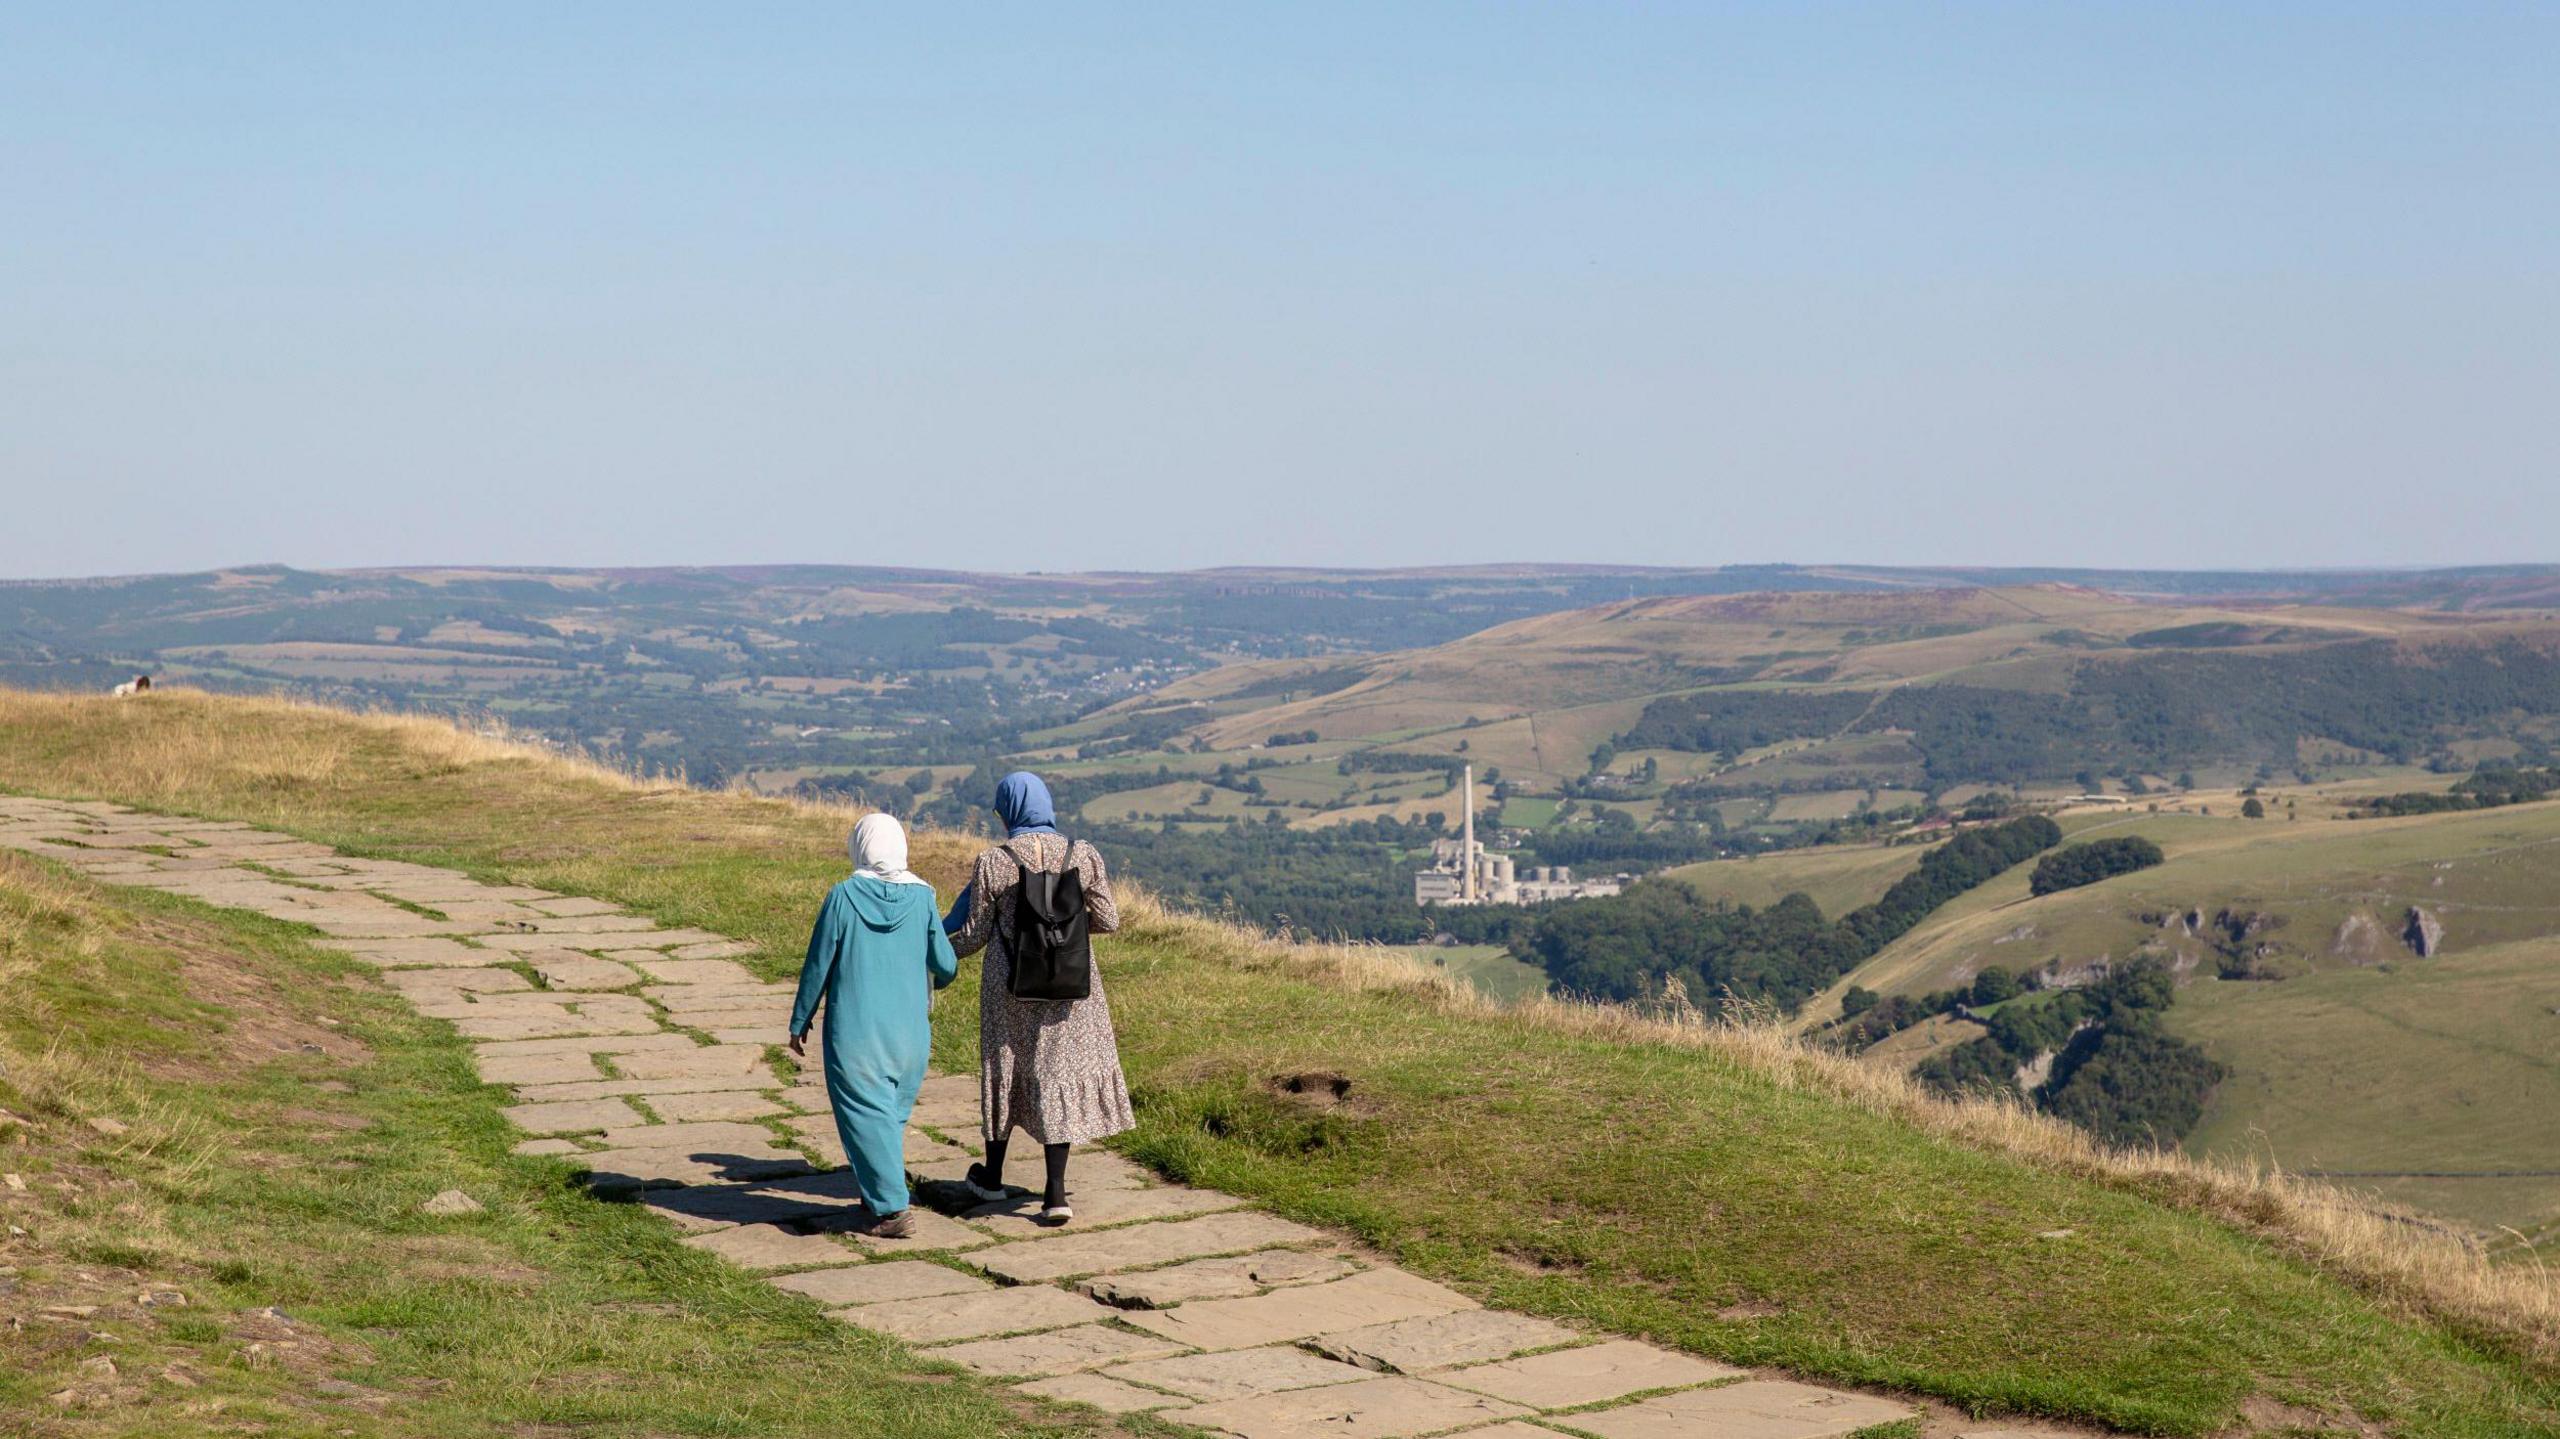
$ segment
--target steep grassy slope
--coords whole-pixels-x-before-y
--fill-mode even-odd
[[[1757,907],[1773,904],[1796,892],[1812,898],[1825,916],[1836,918],[1882,897],[1893,884],[1917,865],[1927,846],[1915,844],[1892,846],[1824,846],[1678,867],[1667,875],[1688,884],[1710,899]]]
[[[419,1019],[344,957],[305,945],[285,926],[144,891],[104,888],[12,854],[0,856],[0,1172],[0,1219],[0,1433],[59,1439],[182,1434],[452,1436],[736,1434],[972,1438],[1000,1432],[1056,1437],[1113,1428],[1034,1417],[984,1385],[945,1382],[903,1351],[680,1243],[645,1210],[597,1200],[552,1162],[514,1157],[501,1092],[481,1086],[448,1026]],[[421,1200],[450,1188],[473,1196],[485,1211],[441,1219],[418,1212]]]
[[[1837,1014],[1837,990],[1855,982],[1885,993],[1916,994],[1953,984],[1987,966],[2016,970],[2154,953],[2181,970],[2184,983],[2169,1023],[2233,1069],[2187,1143],[2197,1152],[2346,1174],[2391,1198],[2485,1228],[2548,1234],[2560,1216],[2560,950],[2560,803],[2384,820],[2346,821],[2315,800],[2293,821],[2164,814],[2100,821],[2082,834],[2143,834],[2164,845],[2167,864],[2085,888],[2032,899],[2016,873],[1956,901],[1805,1008],[1811,1018]],[[2411,907],[2424,907],[2446,926],[2441,953],[2422,960],[2402,938]],[[2235,967],[2261,977],[2217,978]]]
[[[1142,906],[1104,957],[1143,1121],[1127,1148],[1174,1173],[1261,1197],[1290,1213],[1349,1226],[1410,1264],[1518,1308],[1608,1323],[1702,1352],[1935,1395],[1973,1406],[2081,1417],[2159,1433],[2209,1434],[2249,1413],[2332,1413],[2403,1435],[2524,1435],[2560,1420],[2559,1328],[2547,1290],[2480,1278],[2426,1240],[2330,1210],[2299,1191],[2254,1189],[2162,1163],[2107,1164],[2056,1127],[2001,1112],[1941,1108],[1761,1039],[1687,1031],[1543,1006],[1497,1014],[1411,968],[1340,952],[1291,951]],[[782,969],[823,886],[840,872],[843,817],[734,796],[632,785],[422,725],[170,695],[142,705],[0,697],[0,785],[249,818],[340,846],[627,901],[658,916],[759,939]],[[1311,1112],[1273,1093],[1268,1080],[1311,1070],[1349,1076],[1348,1103]],[[965,981],[936,1014],[943,1058],[967,1062],[974,1009]],[[948,886],[968,846],[927,835],[919,868]]]

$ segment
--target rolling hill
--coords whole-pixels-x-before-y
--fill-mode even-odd
[[[1354,659],[1334,657],[1240,663],[1183,678],[1047,737],[1081,745],[1118,733],[1176,734],[1210,754],[1256,756],[1268,787],[1304,773],[1330,815],[1414,814],[1422,804],[1324,780],[1347,753],[1368,750],[1462,757],[1499,774],[1509,793],[1613,803],[1649,820],[1669,801],[1694,813],[1731,797],[1761,800],[1723,815],[1727,822],[1785,822],[1895,807],[1989,783],[2065,794],[2095,773],[2165,783],[2183,770],[2224,778],[2310,766],[2332,774],[2548,743],[2560,690],[2560,620],[2538,612],[2473,613],[2303,605],[2152,603],[2066,586],[1652,598],[1531,617],[1426,649]]]
[[[2354,819],[2355,791],[2270,789],[2267,820],[2241,820],[2237,795],[2190,796],[2160,814],[2084,811],[2072,816],[2075,839],[2131,834],[2155,839],[2168,857],[2162,866],[2035,898],[2021,869],[1955,901],[1804,1007],[1808,1024],[1833,1016],[1849,986],[1913,996],[1967,982],[1986,967],[2078,978],[2104,966],[2151,958],[2171,968],[2180,986],[2166,1023],[2230,1069],[2185,1145],[2194,1153],[2326,1174],[2483,1230],[2538,1238],[2560,1230],[2560,802],[2404,817]],[[1979,1026],[1953,1022],[1877,1051],[1900,1064],[1981,1033]],[[2442,929],[2421,956],[2411,935],[2418,911]],[[1853,869],[1853,851],[1826,859]]]

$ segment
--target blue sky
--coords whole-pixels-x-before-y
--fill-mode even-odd
[[[1045,569],[1514,560],[2268,566],[2560,559],[2560,6],[1210,6],[1125,7],[45,5],[0,4],[0,576],[125,572],[230,564],[851,562]]]

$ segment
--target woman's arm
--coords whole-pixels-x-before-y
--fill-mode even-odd
[[[838,912],[838,896],[831,890],[814,925],[805,955],[787,1035],[795,1044],[808,1030],[824,997],[840,946],[841,928]]]
[[[949,938],[938,924],[928,924],[927,965],[933,988],[937,990],[946,987],[955,980],[958,970],[958,957]]]
[[[1087,843],[1079,842],[1079,846],[1091,863],[1082,871],[1089,915],[1089,932],[1096,934],[1114,933],[1119,929],[1119,912],[1110,885],[1104,861],[1098,849]]]
[[[944,925],[957,958],[977,954],[992,938],[996,916],[1000,906],[992,881],[995,854],[989,852],[980,856],[970,884],[954,904],[953,914],[959,921],[956,926],[947,918]]]

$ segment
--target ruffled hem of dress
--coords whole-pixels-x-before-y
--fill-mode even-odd
[[[1134,1112],[1123,1076],[1115,1072],[1106,1079],[1075,1086],[1044,1089],[1032,1107],[1045,1122],[1034,1125],[1032,1115],[1005,1113],[982,1079],[982,1096],[989,1119],[987,1139],[1000,1140],[1017,1127],[1036,1143],[1087,1143],[1135,1128]]]

